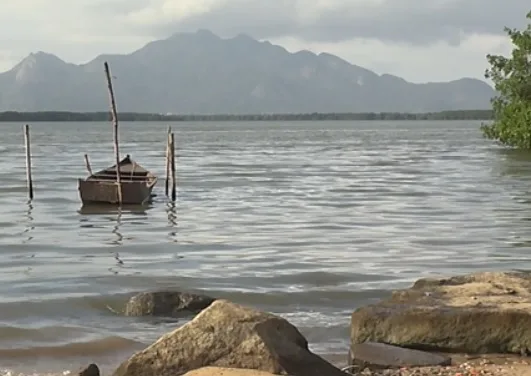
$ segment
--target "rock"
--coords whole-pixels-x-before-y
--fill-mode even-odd
[[[445,279],[420,279],[409,289],[394,292],[390,298],[373,305],[357,309],[352,315],[351,324],[351,346],[368,341],[385,343],[423,350],[434,350],[444,352],[483,353],[529,353],[531,349],[531,273],[522,273],[485,272]]]
[[[133,355],[130,359],[121,364],[114,373],[114,376],[173,376],[180,375],[198,368],[210,366],[258,370],[280,375],[303,376],[346,376],[343,372],[313,353],[309,351],[307,341],[294,326],[282,318],[223,300],[217,300],[187,323],[174,331],[166,334],[146,349]]]
[[[100,372],[98,367],[97,365],[92,363],[81,371],[79,372],[79,376],[100,376]]]
[[[210,306],[215,299],[204,295],[193,294],[174,291],[162,291],[158,292],[146,292],[140,293],[132,297],[128,302],[125,309],[125,316],[153,316],[176,317],[181,317],[187,313],[191,313],[195,314]]]
[[[358,366],[362,369],[366,367],[374,369],[410,367],[435,366],[446,366],[451,364],[451,358],[418,350],[407,349],[387,344],[370,342],[352,345],[349,355],[349,364]]]
[[[267,372],[245,369],[229,368],[209,367],[206,367],[188,372],[182,376],[276,376],[272,374]]]

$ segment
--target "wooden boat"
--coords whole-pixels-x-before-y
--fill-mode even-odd
[[[152,196],[152,190],[157,181],[157,177],[147,170],[138,164],[128,155],[119,162],[119,166],[122,191],[122,204],[143,204],[150,201]],[[119,204],[118,185],[116,181],[116,164],[105,169],[95,173],[84,179],[78,179],[78,188],[81,200],[85,204],[98,203]]]

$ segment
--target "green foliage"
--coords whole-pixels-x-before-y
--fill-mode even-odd
[[[531,149],[531,23],[523,30],[504,28],[514,45],[511,57],[487,54],[487,59],[491,67],[485,71],[485,77],[492,80],[499,95],[492,100],[492,105],[494,120],[491,124],[483,124],[481,128],[485,136],[490,139],[496,140],[505,145],[523,149]],[[526,16],[531,22],[531,10]]]
[[[424,113],[338,113],[279,114],[244,114],[240,115],[234,114],[202,115],[174,115],[131,113],[119,113],[118,116],[120,121],[320,121],[343,120],[347,121],[360,120],[492,120],[492,110],[459,110],[457,111],[448,111]],[[110,114],[106,112],[81,113],[56,111],[40,112],[0,112],[0,122],[51,122],[74,121],[78,122],[87,121],[110,121]]]

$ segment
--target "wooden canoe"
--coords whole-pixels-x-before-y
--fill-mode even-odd
[[[143,204],[149,202],[152,196],[152,191],[157,181],[157,177],[147,170],[138,164],[128,155],[119,162],[119,167],[122,190],[122,204],[130,205]],[[78,179],[78,188],[81,200],[84,205],[89,204],[118,204],[118,185],[116,181],[116,164],[103,170],[97,172],[84,179]]]

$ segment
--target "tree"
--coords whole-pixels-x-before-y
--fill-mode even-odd
[[[485,136],[490,139],[496,140],[505,145],[523,149],[531,149],[531,23],[528,23],[527,28],[523,30],[512,29],[505,27],[505,31],[511,39],[513,46],[511,57],[507,57],[496,55],[486,55],[490,66],[485,73],[485,78],[492,80],[495,86],[495,90],[499,93],[492,101],[493,116],[495,120],[490,124],[483,124],[481,128]],[[531,10],[525,17],[531,22]]]

